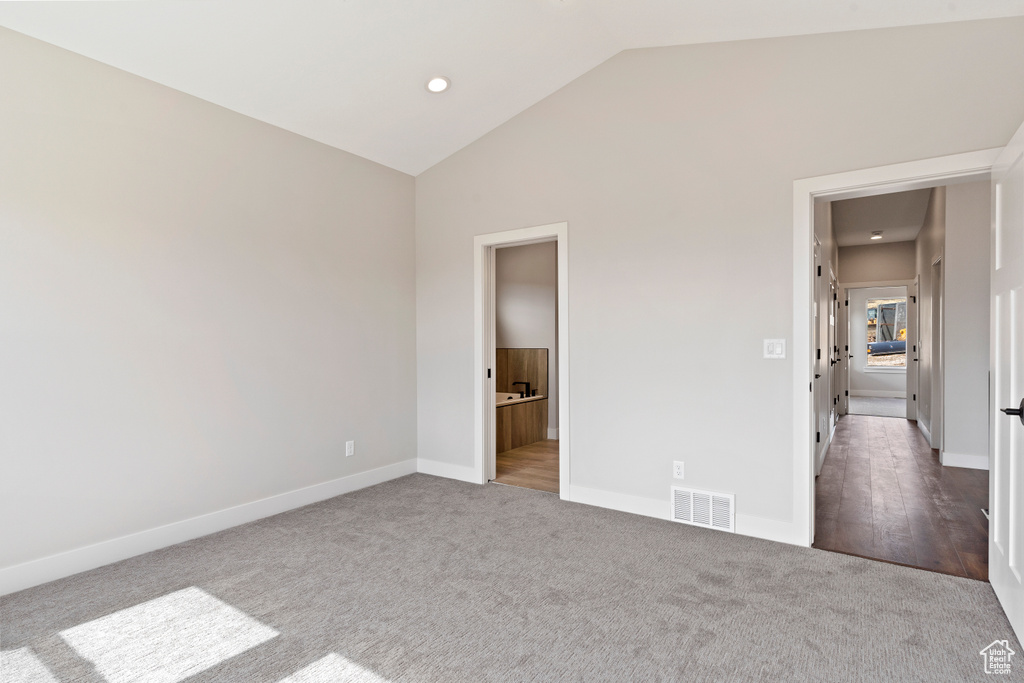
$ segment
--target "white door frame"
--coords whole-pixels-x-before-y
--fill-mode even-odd
[[[480,235],[474,237],[474,382],[475,390],[474,413],[474,460],[475,480],[482,484],[494,477],[495,449],[495,323],[494,255],[495,248],[553,241],[557,242],[558,362],[558,399],[559,479],[560,499],[569,500],[570,481],[570,396],[568,258],[568,223],[558,223]]]
[[[794,182],[793,280],[793,513],[794,543],[810,547],[814,537],[814,489],[815,419],[810,390],[814,375],[813,328],[814,284],[812,280],[814,223],[813,214],[815,201],[834,201],[987,179],[1001,148],[984,150],[803,179]]]
[[[885,280],[880,281],[840,283],[840,290],[844,295],[844,304],[849,301],[850,291],[858,289],[867,289],[893,287],[903,287],[907,290],[908,312],[909,317],[910,291],[915,280]],[[848,348],[844,353],[846,354],[847,372],[846,383],[843,389],[849,393],[852,370],[850,359],[850,351]],[[910,378],[911,363],[910,352],[908,348],[906,376]],[[852,346],[849,331],[850,317],[848,312],[847,317],[848,325],[846,346]],[[908,378],[906,385],[908,402],[910,399],[910,386]],[[865,353],[862,347],[857,353]]]

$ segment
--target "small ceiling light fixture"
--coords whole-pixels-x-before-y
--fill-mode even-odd
[[[432,78],[426,83],[427,90],[433,93],[441,93],[447,90],[450,86],[450,82],[447,78],[438,76]]]
[[[871,233],[871,235],[870,239],[873,240],[877,240],[882,239],[882,231],[875,231]]]

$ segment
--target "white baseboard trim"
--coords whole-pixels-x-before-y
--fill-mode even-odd
[[[917,424],[919,431],[924,435],[930,445],[931,442],[931,436],[930,432],[928,428],[925,424],[923,420],[917,419]]]
[[[547,434],[547,438],[553,440],[558,440],[558,428],[548,428]]]
[[[416,471],[426,474],[473,483],[481,483],[479,477],[475,468],[420,458],[416,460]]]
[[[981,470],[989,470],[989,459],[987,455],[964,454],[953,453],[946,451],[940,451],[940,461],[943,466],[947,466],[967,468]]]
[[[191,518],[0,569],[0,595],[11,593],[126,559],[307,505],[413,473],[417,471],[415,458],[403,461]]]
[[[737,534],[783,543],[804,546],[806,545],[797,541],[793,523],[791,522],[737,513],[735,523]]]
[[[569,490],[571,502],[589,505],[666,520],[670,519],[671,502],[668,493],[663,501],[644,497],[570,485]],[[736,533],[753,537],[780,542],[801,545],[794,541],[793,523],[737,513],[735,523]]]
[[[670,518],[671,501],[667,493],[665,500],[660,500],[584,487],[569,484],[569,501],[578,503],[666,520]]]
[[[877,398],[893,398],[906,399],[906,393],[902,392],[882,390],[850,390],[850,397],[863,397],[868,398],[872,397]]]
[[[824,462],[832,440],[830,435],[827,441],[816,458],[815,467],[815,476],[819,475]]]

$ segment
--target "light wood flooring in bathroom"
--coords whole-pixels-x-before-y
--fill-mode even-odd
[[[554,493],[559,493],[559,440],[543,440],[524,446],[503,452],[496,456],[496,476],[494,482]]]

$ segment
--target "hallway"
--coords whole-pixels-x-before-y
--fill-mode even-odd
[[[932,450],[914,422],[896,418],[849,415],[841,418],[816,484],[815,548],[846,553],[981,580],[988,579],[988,522],[981,510],[988,507],[988,471],[940,466],[938,452]]]

